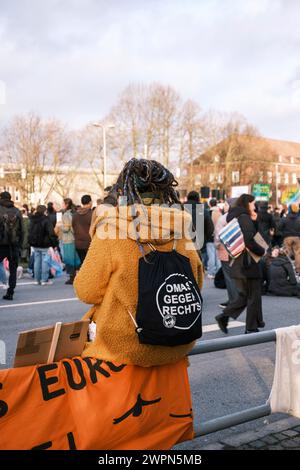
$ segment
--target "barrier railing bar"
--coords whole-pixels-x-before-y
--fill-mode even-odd
[[[267,404],[248,409],[243,411],[228,415],[208,421],[204,422],[200,426],[195,428],[195,438],[228,428],[234,426],[257,419],[267,416],[271,414],[271,410],[270,405]]]
[[[276,341],[276,330],[271,330],[269,331],[235,336],[203,341],[196,344],[193,349],[188,355],[193,355],[202,354],[236,348]],[[269,404],[265,404],[221,417],[202,423],[200,426],[195,428],[195,438],[215,432],[234,426],[270,415],[271,413],[271,409]]]
[[[236,348],[276,341],[276,334],[275,330],[270,330],[265,332],[254,333],[215,339],[203,341],[198,342],[189,354],[190,355],[205,354],[203,353],[215,352],[223,350]]]

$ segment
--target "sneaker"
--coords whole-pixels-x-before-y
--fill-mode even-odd
[[[53,282],[49,280],[47,281],[43,281],[41,282],[41,286],[53,285]]]
[[[23,268],[22,266],[18,266],[17,271],[17,277],[18,281],[20,279],[22,279],[23,275]]]
[[[42,283],[40,281],[36,281],[35,280],[34,285],[39,285]]]
[[[12,302],[13,298],[13,294],[7,294],[3,296],[3,299],[6,300],[11,300]]]
[[[218,306],[222,309],[224,309],[228,306],[229,302],[228,301],[226,302],[220,303]]]
[[[216,277],[214,275],[208,274],[207,277],[209,279],[213,279]]]
[[[215,316],[215,319],[217,322],[220,329],[223,333],[228,334],[228,327],[227,329],[229,318],[225,316],[222,314]]]

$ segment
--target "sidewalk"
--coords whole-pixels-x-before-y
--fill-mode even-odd
[[[200,448],[200,450],[300,450],[300,422],[298,418],[288,417],[272,423],[271,423],[263,427],[263,429],[259,429],[242,433],[235,433],[219,442],[212,443],[206,446]]]

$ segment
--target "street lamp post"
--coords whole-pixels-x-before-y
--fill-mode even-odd
[[[107,156],[106,139],[106,135],[107,129],[114,128],[115,126],[114,124],[110,124],[106,125],[101,123],[94,123],[93,126],[102,128],[103,149],[103,191],[106,187],[107,179]]]

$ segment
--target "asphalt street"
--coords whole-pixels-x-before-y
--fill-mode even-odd
[[[198,423],[265,403],[269,395],[272,383],[275,359],[275,343],[260,345],[191,357],[189,371],[195,422]],[[66,277],[54,281],[54,286],[34,286],[31,279],[23,279],[19,281],[13,302],[4,301],[0,296],[0,340],[6,343],[6,364],[0,364],[1,369],[12,367],[18,332],[52,324],[58,321],[69,322],[80,318],[90,307],[77,300],[73,288],[64,284]],[[266,323],[264,331],[276,328],[298,324],[300,320],[300,300],[296,298],[286,298],[263,296],[264,319]],[[221,311],[217,305],[226,299],[226,291],[215,289],[211,280],[206,280],[203,291],[204,305],[203,321],[204,329],[203,340],[224,337],[215,324],[214,316]],[[251,430],[282,418],[280,414],[274,415],[203,437],[192,442],[181,444],[177,448],[187,449],[191,448],[198,449],[210,442],[214,442],[234,432]],[[245,313],[238,319],[240,323],[232,323],[229,335],[244,334]]]

